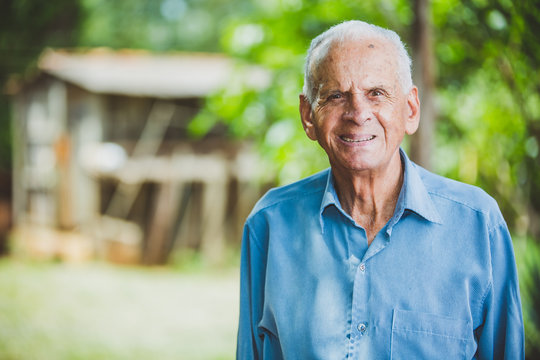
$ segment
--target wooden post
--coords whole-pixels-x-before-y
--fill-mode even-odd
[[[54,142],[53,146],[56,159],[58,182],[56,189],[56,198],[57,214],[56,225],[61,229],[71,229],[75,225],[73,213],[73,198],[72,175],[73,161],[72,157],[73,151],[68,118],[67,99],[67,88],[65,83],[59,80],[54,80],[50,85],[47,92],[48,122],[57,129],[53,140]]]
[[[105,97],[102,95],[89,93],[84,96],[84,105],[85,111],[80,114],[78,118],[73,119],[75,123],[71,129],[72,139],[72,153],[74,157],[72,164],[73,189],[72,189],[74,220],[80,230],[84,232],[90,232],[93,225],[100,212],[100,189],[99,182],[94,176],[90,176],[89,170],[81,160],[83,154],[103,141],[103,123],[106,119],[105,112]],[[80,105],[75,105],[70,101],[70,106],[82,106]]]
[[[179,196],[178,203],[179,206],[176,218],[178,222],[175,225],[173,244],[173,252],[175,249],[190,248],[195,248],[199,245],[200,233],[200,228],[197,226],[200,222],[200,204],[198,200],[201,198],[198,191],[199,186],[192,181],[194,180],[178,180],[177,186],[181,189]]]
[[[171,232],[174,226],[173,222],[176,218],[178,213],[180,202],[178,201],[180,184],[169,182],[163,182],[158,185],[158,194],[154,202],[154,209],[150,226],[147,237],[147,246],[144,252],[144,263],[150,265],[166,263],[170,246]]]
[[[410,155],[412,160],[424,167],[428,169],[432,169],[432,155],[434,147],[434,138],[436,113],[434,103],[435,80],[431,20],[430,0],[414,0],[414,10],[415,18],[412,30],[413,50],[413,76],[415,84],[418,86],[420,94],[421,110],[421,119],[419,129],[411,138]]]
[[[203,192],[203,203],[201,247],[202,253],[205,259],[212,263],[219,263],[224,260],[225,242],[225,238],[224,233],[225,229],[224,224],[227,195],[227,191],[225,177],[211,181],[206,181]]]
[[[261,194],[261,184],[262,180],[259,176],[264,172],[261,168],[261,160],[255,154],[255,150],[250,147],[245,147],[236,155],[234,173],[238,182],[238,187],[236,203],[236,221],[233,233],[235,243],[240,244],[245,221]]]
[[[66,230],[70,229],[74,226],[73,209],[73,195],[71,169],[72,164],[71,159],[72,148],[71,143],[71,139],[67,133],[62,133],[58,138],[54,146],[56,156],[58,171],[58,186],[57,190],[58,212],[58,217],[57,224],[60,229]]]
[[[13,159],[12,182],[12,220],[15,227],[22,225],[26,217],[28,197],[28,182],[24,174],[25,168],[25,159],[27,156],[27,139],[24,129],[27,122],[25,110],[25,100],[22,94],[18,94],[15,98],[15,106],[13,106],[13,110],[11,122],[13,135],[13,149],[12,153]]]

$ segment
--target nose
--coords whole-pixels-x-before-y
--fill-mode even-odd
[[[359,93],[351,93],[348,99],[344,114],[343,116],[344,120],[351,121],[359,125],[363,125],[367,121],[371,120],[373,116],[372,110],[368,100],[367,100],[363,94]]]

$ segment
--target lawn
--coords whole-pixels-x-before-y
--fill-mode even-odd
[[[156,359],[160,360],[175,359],[234,359],[236,325],[238,313],[238,273],[237,269],[203,270],[184,272],[163,268],[156,269],[121,267],[98,263],[75,265],[56,263],[36,263],[4,258],[0,263],[0,360],[38,360]]]

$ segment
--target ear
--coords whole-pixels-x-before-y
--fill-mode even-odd
[[[420,117],[420,103],[418,95],[418,90],[416,86],[413,86],[409,93],[407,97],[408,116],[406,121],[405,130],[408,135],[414,134],[417,130],[419,125]]]
[[[301,119],[303,127],[308,137],[312,140],[317,140],[315,128],[313,120],[313,111],[311,105],[305,95],[301,94],[299,95],[300,102],[299,107]]]

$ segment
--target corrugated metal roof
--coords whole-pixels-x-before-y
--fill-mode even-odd
[[[233,81],[240,81],[245,85],[252,88],[261,88],[269,84],[269,72],[254,66],[244,66],[240,68],[233,60],[222,55],[216,54],[192,53],[154,54],[148,52],[131,50],[117,51],[98,49],[82,52],[49,49],[43,53],[38,63],[39,70],[81,87],[91,92],[100,93],[170,98],[203,97],[223,87]]]

